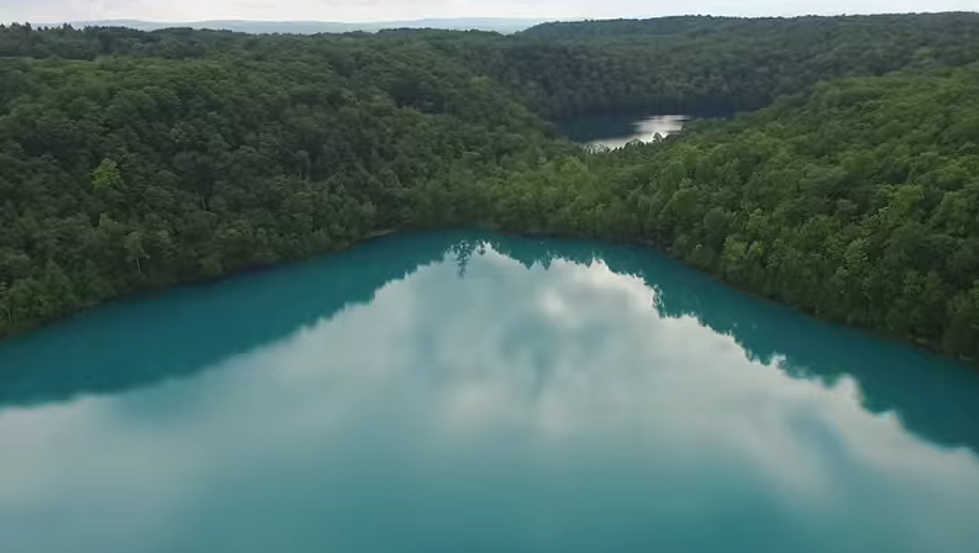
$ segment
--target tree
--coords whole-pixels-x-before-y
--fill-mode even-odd
[[[99,166],[92,174],[91,184],[96,191],[105,190],[119,190],[125,185],[117,163],[113,160],[107,158],[102,160]]]
[[[149,255],[146,252],[143,246],[143,237],[141,231],[132,231],[125,236],[124,243],[124,248],[126,252],[128,261],[135,263],[136,268],[140,274],[143,274],[141,262],[144,259],[149,259]]]
[[[5,282],[0,282],[0,314],[2,314],[8,325],[12,322],[12,316],[11,309],[8,286]]]

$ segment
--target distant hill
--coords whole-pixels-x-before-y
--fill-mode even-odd
[[[818,28],[828,31],[832,29],[863,30],[879,29],[886,25],[888,29],[900,28],[917,30],[917,25],[953,27],[957,29],[975,26],[977,13],[973,11],[911,14],[874,14],[862,15],[771,17],[747,17],[696,15],[673,16],[642,19],[607,19],[552,21],[533,26],[520,32],[523,36],[547,40],[595,40],[602,41],[607,39],[666,37],[702,38],[719,33],[743,35],[763,36],[775,29],[791,28],[806,33]]]
[[[223,30],[257,34],[284,33],[295,34],[340,33],[359,31],[374,32],[386,29],[403,28],[426,28],[452,30],[474,30],[493,31],[506,34],[518,32],[545,22],[545,20],[499,18],[448,18],[446,19],[430,19],[372,22],[329,22],[307,21],[258,21],[214,20],[195,22],[155,22],[136,20],[103,20],[71,22],[73,27],[102,26],[125,27],[149,31],[177,27]]]

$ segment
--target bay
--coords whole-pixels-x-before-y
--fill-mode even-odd
[[[0,551],[23,553],[346,551],[663,551],[968,552],[979,542],[979,378],[974,370],[889,341],[815,321],[786,309],[752,299],[644,248],[581,241],[512,238],[490,233],[458,231],[384,238],[339,255],[96,309],[66,322],[0,344]]]

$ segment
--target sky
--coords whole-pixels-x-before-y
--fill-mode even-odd
[[[194,21],[220,19],[258,20],[377,21],[443,17],[502,17],[556,19],[637,17],[689,14],[739,15],[743,16],[944,11],[979,11],[979,0],[739,0],[687,0],[683,2],[645,0],[456,0],[0,0],[0,21],[60,22],[111,19],[138,19],[152,21]]]

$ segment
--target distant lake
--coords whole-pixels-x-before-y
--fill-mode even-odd
[[[582,117],[561,121],[557,124],[559,130],[575,142],[591,147],[603,147],[614,149],[622,147],[634,140],[646,142],[652,141],[656,134],[665,137],[680,131],[691,118],[685,115],[614,115],[605,114]]]
[[[647,249],[588,241],[520,239],[490,233],[457,231],[384,238],[342,254],[100,308],[40,331],[0,342],[0,552],[29,553],[584,552],[975,553],[979,533],[979,372],[896,343],[826,324],[738,293]]]

